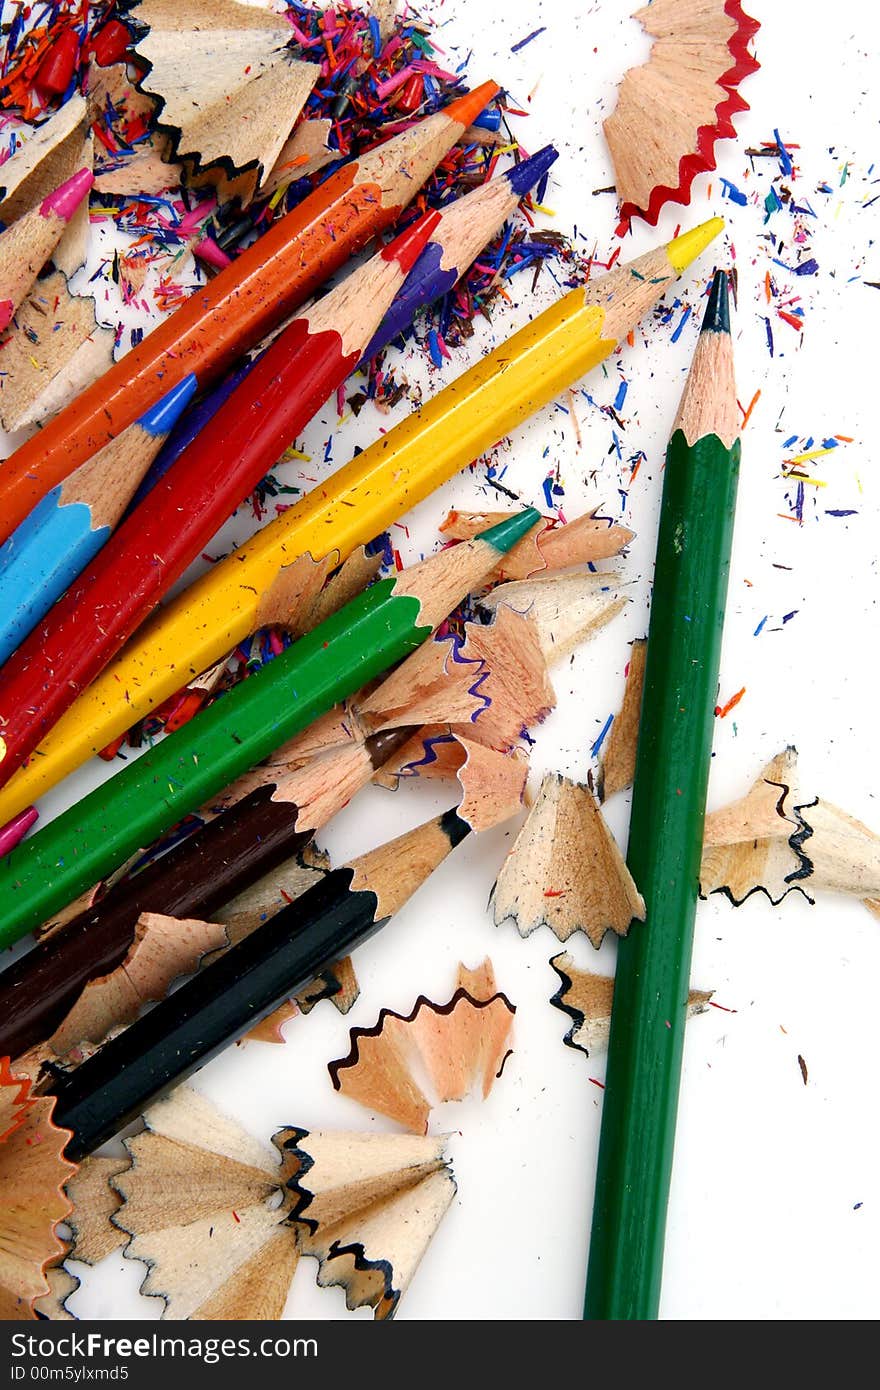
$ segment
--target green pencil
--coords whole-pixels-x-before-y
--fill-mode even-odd
[[[379,581],[183,727],[13,851],[0,868],[0,949],[13,943],[96,882],[320,716],[421,644],[452,609],[497,566],[499,553],[506,553],[541,517],[530,508],[466,542],[446,550],[391,578]]]
[[[647,907],[646,920],[619,942],[584,1315],[597,1320],[647,1320],[658,1312],[706,799],[740,455],[726,272],[715,275],[698,345],[668,449],[657,552],[627,861]]]

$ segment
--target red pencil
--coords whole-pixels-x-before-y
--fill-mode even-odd
[[[335,171],[294,210],[279,219],[254,244],[187,301],[5,461],[0,472],[0,544],[7,539],[42,496],[151,407],[188,373],[195,373],[202,387],[218,376],[273,327],[284,320],[358,250],[395,222],[435,167],[497,92],[497,83],[486,83]]]
[[[298,316],[280,335],[202,431],[3,667],[0,677],[0,786],[5,784],[86,685],[93,680],[232,513],[358,363],[364,349],[438,223],[439,213],[427,214],[310,309]]]

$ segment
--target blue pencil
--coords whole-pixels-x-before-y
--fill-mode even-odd
[[[196,378],[190,374],[131,426],[44,497],[0,549],[0,664],[5,662],[107,541],[155,454],[196,389]]]
[[[367,362],[409,327],[418,311],[448,293],[510,217],[521,199],[539,182],[558,157],[553,145],[549,145],[441,210],[441,218],[427,246],[364,353],[363,362]]]

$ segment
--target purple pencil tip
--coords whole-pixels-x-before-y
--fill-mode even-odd
[[[530,157],[522,161],[504,174],[518,197],[522,197],[530,191],[550,169],[558,157],[558,151],[551,145],[547,145]]]

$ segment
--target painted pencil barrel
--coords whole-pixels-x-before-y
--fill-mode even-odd
[[[145,631],[143,646],[131,645],[83,694],[46,738],[37,757],[0,792],[0,817],[11,803],[28,804],[137,720],[204,671],[256,628],[259,599],[280,569],[308,551],[316,558],[332,553],[342,558],[383,531],[393,520],[420,501],[607,355],[615,344],[602,337],[603,309],[584,305],[583,291],[572,291],[343,468],[327,485],[320,485],[236,552],[233,563],[224,561],[172,603]],[[125,688],[127,698],[121,707],[117,692]]]
[[[98,552],[110,534],[108,526],[92,530],[91,507],[81,503],[61,504],[61,485],[43,499],[0,549],[0,666],[6,661]]]
[[[0,906],[0,947],[8,945],[33,929],[180,818],[195,809],[322,714],[412,650],[428,636],[430,629],[419,625],[419,600],[393,593],[395,580],[382,580],[355,599],[173,735],[126,768],[106,787],[100,787],[7,857],[2,870],[5,889]]]
[[[266,1017],[273,1009],[309,984],[330,961],[345,955],[385,924],[374,919],[378,901],[372,891],[351,892],[352,869],[337,869],[186,984],[185,988],[161,1002],[52,1089],[56,1093],[55,1123],[72,1129],[75,1136],[66,1149],[69,1156],[83,1157],[111,1137],[148,1105]]]
[[[640,1320],[656,1317],[659,1301],[667,1201],[672,1162],[702,840],[740,452],[739,440],[730,449],[712,434],[689,445],[680,430],[675,432],[668,447],[627,860],[646,905],[646,921],[618,943],[614,1006],[625,1000],[625,1025],[619,1012],[613,1013],[585,1310],[587,1318]]]

